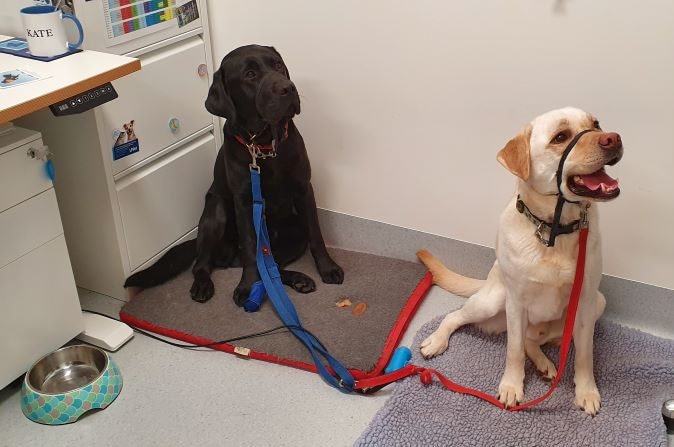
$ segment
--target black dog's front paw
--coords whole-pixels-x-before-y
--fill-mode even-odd
[[[312,278],[300,272],[284,270],[280,272],[283,284],[291,287],[295,290],[301,293],[310,293],[316,290],[316,285]]]
[[[317,268],[323,282],[329,284],[342,284],[344,279],[344,272],[342,268],[338,265],[331,259],[327,258],[321,262],[317,263]]]
[[[236,305],[240,307],[244,306],[249,297],[254,284],[260,280],[256,265],[251,267],[244,268],[240,281],[233,293],[233,300]]]
[[[241,307],[245,304],[248,299],[250,295],[251,290],[251,286],[243,283],[239,283],[239,284],[236,288],[233,293],[233,301],[237,306]]]
[[[214,284],[209,276],[204,278],[195,278],[190,290],[190,294],[193,300],[202,303],[207,301],[211,299],[214,294]]]
[[[303,278],[299,278],[290,285],[293,289],[301,293],[310,293],[316,291],[316,285],[314,280],[307,276],[305,274]]]

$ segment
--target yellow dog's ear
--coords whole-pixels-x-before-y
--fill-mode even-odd
[[[530,173],[530,140],[532,129],[530,125],[527,128],[507,143],[504,148],[500,150],[497,156],[497,160],[508,170],[515,175],[526,181],[529,177]]]

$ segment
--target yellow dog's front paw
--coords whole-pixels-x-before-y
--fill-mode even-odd
[[[523,381],[511,381],[504,376],[499,385],[499,393],[498,400],[507,408],[512,407],[517,405],[523,401],[524,395]]]
[[[595,386],[586,388],[576,387],[575,402],[576,406],[577,406],[591,416],[595,416],[599,411],[601,404],[601,397],[597,388]]]
[[[555,366],[547,357],[543,357],[543,358],[534,362],[538,372],[543,379],[549,381],[554,381],[557,374],[557,370]]]
[[[420,350],[423,356],[428,359],[441,354],[447,349],[448,345],[448,337],[443,334],[440,334],[436,331],[427,338],[421,343]]]

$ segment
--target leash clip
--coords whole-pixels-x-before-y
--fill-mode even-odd
[[[548,247],[550,246],[549,240],[546,240],[543,236],[543,227],[545,226],[545,222],[541,221],[538,225],[535,232],[535,235],[539,241],[540,242],[545,246]]]
[[[588,228],[589,226],[589,222],[587,216],[590,205],[589,202],[586,206],[581,206],[580,214],[579,225],[578,224],[579,229]]]
[[[356,382],[354,380],[354,386],[351,386],[345,382],[342,378],[338,378],[337,382],[340,388],[341,388],[350,392],[354,390]]]
[[[263,159],[276,157],[275,149],[272,154],[266,154],[260,150],[259,146],[253,143],[247,143],[246,147],[252,159],[252,163],[248,165],[250,168],[256,170],[259,174],[260,169],[257,163],[257,159]]]
[[[258,145],[252,142],[245,145],[247,149],[251,156],[254,160],[259,159],[275,158],[277,155],[275,141],[272,141],[272,150],[268,151],[262,151]]]

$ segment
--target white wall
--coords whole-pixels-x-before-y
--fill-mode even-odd
[[[514,180],[495,160],[496,151],[532,117],[550,109],[573,104],[597,115],[605,129],[620,132],[627,148],[622,162],[608,171],[621,179],[622,194],[616,201],[601,205],[605,256],[604,273],[674,289],[674,198],[674,134],[674,2],[667,0],[633,2],[624,0],[568,1],[560,6],[554,0],[426,1],[287,0],[283,2],[259,0],[234,1],[208,0],[215,61],[242,43],[273,44],[283,55],[301,95],[303,112],[296,121],[308,145],[319,207],[493,247],[497,217],[514,189]]]

